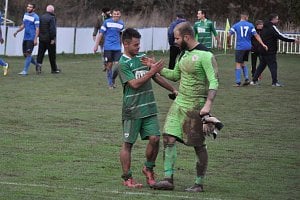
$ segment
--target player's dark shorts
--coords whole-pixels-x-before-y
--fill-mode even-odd
[[[122,121],[123,129],[123,141],[126,142],[133,144],[135,143],[138,137],[139,134],[142,140],[146,140],[151,136],[160,136],[160,128],[157,115],[153,115],[145,118],[136,119],[128,120],[124,120]]]
[[[23,53],[30,53],[30,55],[33,51],[34,47],[34,41],[30,40],[24,40],[23,43],[22,50],[23,48]]]
[[[239,63],[243,63],[244,61],[248,61],[248,58],[250,50],[236,50],[235,53],[235,62]]]
[[[121,50],[104,50],[104,61],[105,63],[110,62],[118,62],[121,56],[122,55]]]

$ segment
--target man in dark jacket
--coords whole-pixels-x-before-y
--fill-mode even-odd
[[[257,58],[259,58],[259,51],[261,47],[260,43],[259,43],[255,37],[252,37],[251,40],[252,47],[251,50],[251,64],[252,68],[251,72],[252,76],[253,79],[256,70],[257,64]],[[256,31],[260,36],[263,26],[263,22],[262,20],[258,20],[255,23],[255,27]]]
[[[97,16],[97,19],[94,25],[94,30],[92,35],[93,37],[94,42],[96,39],[96,37],[101,27],[101,26],[105,20],[111,17],[111,15],[110,8],[105,7],[105,8],[102,9],[102,11],[101,15]],[[101,48],[103,48],[104,38],[103,41],[100,42]]]
[[[37,74],[40,74],[44,56],[44,55],[47,49],[48,50],[48,54],[51,67],[51,73],[55,74],[60,73],[61,69],[58,69],[56,62],[56,20],[54,12],[54,6],[49,4],[46,8],[46,13],[41,16],[40,19],[40,24],[39,43],[37,61]]]
[[[261,37],[264,43],[268,46],[268,50],[267,51],[262,48],[261,48],[260,52],[261,56],[260,63],[254,75],[253,79],[250,84],[252,85],[256,85],[259,77],[266,67],[268,65],[272,78],[272,86],[279,87],[283,86],[278,82],[277,77],[277,63],[276,56],[278,48],[278,39],[282,40],[286,42],[292,42],[299,43],[299,40],[292,38],[286,36],[279,32],[279,31],[276,26],[278,24],[279,20],[278,14],[271,14],[268,22],[264,24],[261,34]]]
[[[102,10],[102,11],[101,15],[97,16],[97,19],[94,25],[94,30],[92,36],[93,36],[93,40],[96,41],[96,37],[102,25],[105,20],[110,18],[111,17],[111,13],[110,8],[106,7],[105,6]],[[104,38],[103,36],[99,44],[101,49],[102,54],[103,52]],[[106,71],[106,62],[104,61],[103,64],[103,71]],[[105,60],[104,56],[103,59],[103,60]]]
[[[187,21],[184,18],[183,14],[179,13],[178,12],[176,19],[171,23],[169,28],[168,29],[168,41],[170,46],[169,53],[169,69],[174,69],[176,61],[177,56],[179,55],[181,51],[179,47],[174,43],[175,40],[173,31],[177,24]]]

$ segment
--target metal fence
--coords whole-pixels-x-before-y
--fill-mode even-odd
[[[62,27],[57,27],[57,53],[60,54],[64,53],[69,54],[92,54],[93,52],[94,42],[92,36],[93,28],[84,28]],[[167,36],[167,28],[162,28],[153,27],[149,28],[139,28],[138,31],[142,34],[141,42],[141,46],[140,51],[144,52],[151,51],[167,51],[169,48]],[[0,54],[10,56],[22,56],[22,46],[23,32],[19,33],[15,39],[12,34],[17,30],[18,27],[7,27],[5,30],[2,26],[3,33],[5,41],[4,45],[0,45]],[[278,48],[280,53],[296,54],[300,54],[300,45],[298,44],[279,41]],[[224,41],[226,41],[225,34],[224,30],[218,30],[220,38],[223,43],[223,47],[225,47]],[[300,39],[300,34],[286,34],[292,37]],[[234,36],[231,41],[231,45],[234,47],[235,43]],[[38,47],[35,47],[33,54],[36,55]],[[216,40],[213,39],[214,48],[216,46]]]

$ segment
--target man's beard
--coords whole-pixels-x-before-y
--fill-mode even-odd
[[[180,46],[180,48],[182,51],[187,50],[188,50],[188,46],[186,42],[183,40],[182,41],[182,42]]]

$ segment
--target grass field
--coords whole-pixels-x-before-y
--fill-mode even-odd
[[[194,164],[195,158],[191,148],[178,144],[178,159],[177,157],[174,191],[155,191],[145,187],[141,189],[126,189],[121,184],[121,170],[118,157],[121,144],[121,105],[122,89],[119,84],[115,90],[108,90],[106,83],[105,74],[99,64],[99,57],[93,55],[81,56],[58,56],[58,64],[62,70],[62,74],[54,75],[50,73],[50,67],[46,57],[42,76],[35,75],[34,67],[31,67],[30,75],[24,78],[16,74],[22,69],[24,59],[12,57],[5,58],[10,64],[10,74],[6,77],[0,76],[1,91],[0,102],[0,200],[65,199],[153,199],[158,200],[175,199],[202,199],[207,200],[230,199],[300,199],[300,121],[300,84],[299,80],[300,68],[300,55],[278,55],[279,79],[285,86],[281,88],[271,87],[270,72],[266,69],[260,86],[232,87],[234,78],[233,55],[217,55],[219,65],[220,87],[213,109],[213,114],[219,117],[226,125],[216,140],[208,137],[209,164],[204,193],[193,194],[182,191],[193,183],[195,170]],[[132,168],[135,178],[145,184],[141,170],[144,160],[145,142],[139,140],[134,147]],[[157,101],[160,113],[159,118],[162,126],[171,101],[167,97],[168,92],[154,84]],[[162,147],[157,162],[156,172],[159,178],[163,178]],[[167,53],[162,56],[167,60]]]

